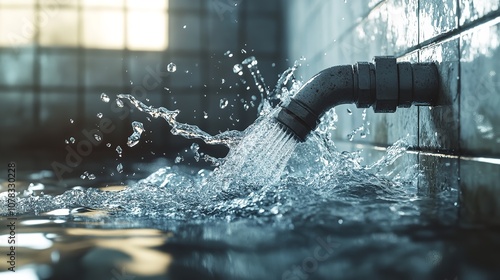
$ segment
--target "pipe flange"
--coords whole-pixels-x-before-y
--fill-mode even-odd
[[[283,107],[280,111],[277,116],[277,120],[281,123],[288,129],[294,132],[295,136],[301,141],[304,141],[308,133],[312,130],[317,126],[319,117],[312,112],[303,104],[299,100],[291,99],[289,104],[285,107]]]
[[[412,65],[413,71],[413,83],[412,87],[413,89],[412,104],[421,106],[424,105],[434,105],[437,100],[440,88],[439,75],[437,67],[435,63],[420,63]]]
[[[374,58],[375,67],[376,69],[376,100],[373,106],[375,112],[395,112],[396,108],[398,104],[398,73],[396,59],[395,57],[379,57]]]
[[[398,107],[409,108],[412,104],[413,98],[412,94],[413,88],[413,71],[412,66],[410,62],[400,62],[398,64],[399,90],[399,101]]]
[[[357,93],[356,106],[359,108],[367,108],[371,106],[374,102],[375,97],[372,93],[372,83],[371,78],[370,71],[373,66],[371,63],[365,62],[357,62],[355,69],[357,69],[358,78],[357,81]]]

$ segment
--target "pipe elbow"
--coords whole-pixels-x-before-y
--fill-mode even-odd
[[[277,114],[276,118],[286,129],[291,131],[299,140],[304,141],[310,131],[314,130],[318,124],[319,120],[328,110],[337,105],[351,103],[355,100],[353,91],[354,87],[353,74],[352,66],[347,65],[335,66],[324,70],[320,72],[303,85],[286,106],[282,106],[281,110]]]
[[[302,86],[288,104],[282,106],[276,117],[277,121],[281,123],[285,129],[290,131],[299,141],[304,141],[309,133],[316,128],[322,115],[335,106],[343,104],[354,103],[359,108],[365,108],[373,106],[375,112],[394,112],[397,107],[408,107],[412,105],[433,105],[439,90],[439,77],[436,65],[432,63],[420,63],[412,64],[408,62],[396,63],[396,57],[375,57],[374,63],[362,62],[352,65],[335,66],[321,71]]]

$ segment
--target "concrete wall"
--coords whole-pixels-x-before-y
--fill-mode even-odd
[[[399,109],[393,114],[375,114],[372,109],[368,109],[365,122],[356,106],[346,105],[336,108],[339,117],[338,128],[332,133],[338,144],[349,143],[351,149],[363,148],[364,155],[378,155],[377,148],[388,146],[408,134],[413,136],[410,141],[411,150],[400,164],[410,166],[417,162],[422,174],[417,182],[420,192],[432,195],[444,194],[457,195],[462,221],[500,221],[500,23],[500,3],[496,0],[392,0],[382,1],[348,0],[344,1],[294,0],[287,1],[286,20],[288,55],[290,59],[306,58],[299,73],[305,80],[326,67],[341,64],[353,64],[358,61],[371,61],[375,55],[396,55],[400,61],[424,62],[435,61],[438,65],[441,77],[441,89],[438,107],[413,107],[409,109]],[[369,123],[370,133],[364,139],[357,135],[352,142],[348,141],[347,134],[360,125]],[[355,112],[352,116],[347,113],[347,108]],[[378,158],[368,156],[367,161]]]

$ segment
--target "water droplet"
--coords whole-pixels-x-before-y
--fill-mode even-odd
[[[273,68],[276,67],[276,63],[272,63],[271,65]]]
[[[343,224],[343,219],[339,219],[338,222],[338,224]]]
[[[116,105],[121,108],[124,107],[124,104],[122,100],[120,99],[116,99]]]
[[[122,173],[123,171],[123,165],[120,163],[119,163],[116,168],[119,173]]]
[[[86,177],[83,173],[80,177],[82,180],[86,179]]]
[[[103,102],[108,103],[110,100],[109,96],[107,94],[103,93],[101,93],[100,97]]]
[[[350,115],[352,115],[352,111],[349,109],[347,109],[347,113]]]
[[[200,159],[199,146],[197,143],[193,143],[190,148],[191,150],[194,154],[194,159],[197,161],[195,162],[199,162]]]
[[[110,148],[108,147],[111,147],[111,143],[108,143],[107,142],[106,147]]]
[[[76,142],[74,141],[76,141],[74,137],[70,137],[69,140],[71,144],[72,142],[72,144]]]
[[[187,25],[185,25],[184,24],[183,29],[186,29],[187,27]]]
[[[225,79],[222,79],[221,82],[223,85],[225,83]]]
[[[225,56],[229,56],[231,54],[230,50],[226,51],[224,54]]]
[[[241,49],[241,52],[242,54],[246,54],[247,53],[245,49]]]
[[[179,155],[179,156],[176,157],[174,161],[176,164],[179,163],[185,159],[183,157]]]
[[[248,104],[244,104],[244,106],[243,106],[245,111],[247,111],[249,109],[249,105]]]
[[[167,71],[170,72],[176,72],[177,69],[176,64],[175,64],[171,62],[171,64],[170,62],[167,66]]]
[[[220,99],[220,108],[223,109],[227,107],[228,103],[228,99],[227,98],[224,98]]]
[[[88,177],[89,180],[93,180],[97,178],[96,177],[94,174],[89,174]]]
[[[132,121],[133,134],[128,137],[127,145],[130,147],[132,147],[138,144],[140,140],[141,134],[143,133],[144,129],[143,124],[140,122],[134,121],[133,123]]]
[[[99,118],[102,118],[103,116],[103,115],[100,111],[99,114],[98,112],[96,116]]]
[[[208,119],[208,113],[204,111],[203,112],[204,116],[203,117],[204,119]]]
[[[242,75],[243,75],[242,69],[243,71],[243,66],[240,64],[235,64],[233,67],[233,72],[241,76]]]
[[[353,141],[354,137],[355,134],[353,133],[349,133],[347,136],[347,137],[349,141]]]
[[[100,142],[102,140],[101,136],[96,133],[96,134],[93,135],[96,140],[96,141]]]
[[[64,141],[66,142],[64,143],[69,144],[69,141],[67,140]]]
[[[361,132],[360,135],[361,138],[366,138],[367,136],[368,135],[364,132]]]
[[[123,151],[121,147],[119,146],[116,147],[116,152],[118,153],[119,157],[122,157],[122,151]]]
[[[69,118],[70,123],[74,123],[74,120],[70,118],[70,120]]]

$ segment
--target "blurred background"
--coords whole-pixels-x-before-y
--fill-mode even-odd
[[[233,72],[233,66],[250,56],[256,56],[261,73],[270,86],[274,86],[279,74],[285,67],[283,47],[283,19],[281,1],[197,0],[0,0],[0,109],[2,116],[0,127],[3,136],[0,140],[1,154],[4,159],[28,158],[25,168],[46,169],[53,160],[64,162],[68,152],[65,147],[72,136],[75,140],[74,146],[85,137],[81,131],[96,129],[101,120],[97,115],[110,119],[115,130],[105,134],[101,142],[84,161],[91,162],[117,158],[116,146],[123,148],[123,156],[132,161],[163,157],[172,158],[185,151],[193,142],[170,134],[168,125],[161,119],[147,120],[147,115],[128,108],[112,110],[117,93],[129,93],[149,105],[181,110],[178,121],[196,125],[212,134],[231,129],[243,130],[257,118],[257,107],[250,106],[245,110],[244,105],[260,95],[248,73],[240,77]],[[144,122],[145,130],[140,144],[132,148],[126,147],[127,138],[132,132],[131,121]],[[197,141],[205,152],[218,157],[224,156],[227,151],[224,147],[208,147]],[[108,103],[102,102],[99,96],[105,92],[112,100]],[[171,63],[176,65],[176,72],[168,72],[167,67]],[[220,109],[221,100],[227,100],[227,107]]]

